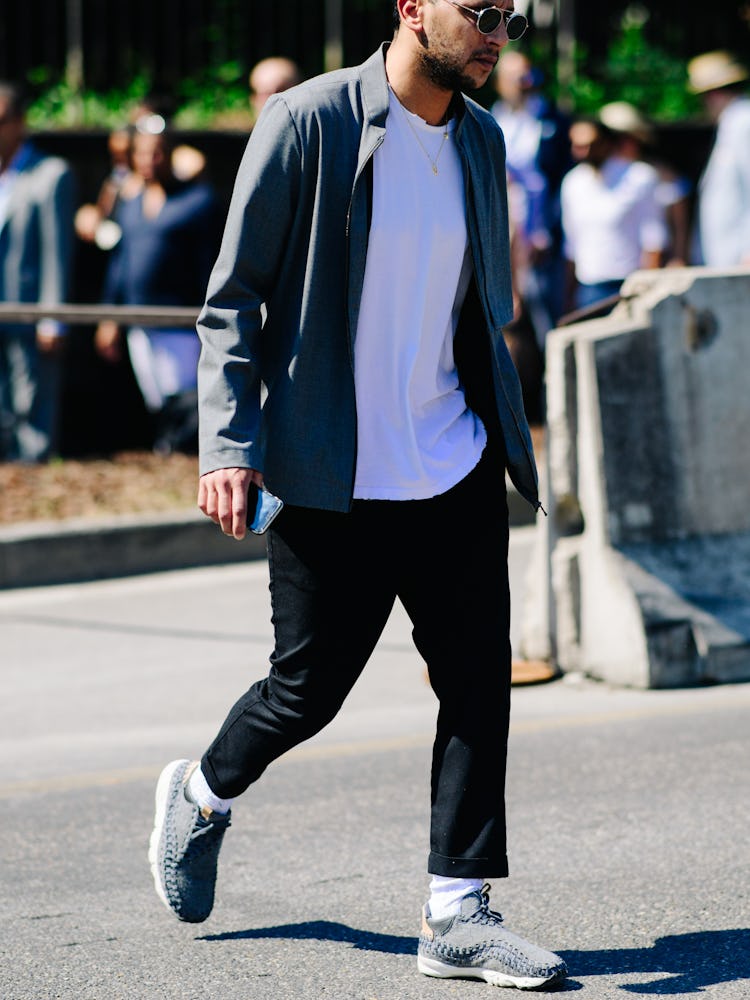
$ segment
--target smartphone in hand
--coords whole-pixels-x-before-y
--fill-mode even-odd
[[[272,522],[279,513],[283,507],[283,501],[271,493],[263,487],[255,489],[257,500],[254,515],[249,526],[251,531],[256,534],[264,534]]]

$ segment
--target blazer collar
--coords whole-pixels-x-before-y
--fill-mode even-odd
[[[365,120],[367,124],[376,128],[384,128],[389,106],[389,94],[388,83],[385,68],[385,58],[390,42],[384,42],[360,68],[361,90]]]

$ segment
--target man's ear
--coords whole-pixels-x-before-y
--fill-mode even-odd
[[[426,0],[397,0],[397,5],[401,21],[401,25],[417,33],[421,32],[424,26],[423,21],[423,7]]]

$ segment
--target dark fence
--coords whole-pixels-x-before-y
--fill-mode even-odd
[[[147,75],[157,90],[175,93],[184,79],[199,77],[208,68],[236,62],[243,76],[259,59],[272,54],[286,55],[296,60],[307,77],[323,70],[327,12],[340,5],[343,64],[359,63],[391,30],[392,0],[277,0],[19,0],[0,0],[0,78],[27,80],[29,73],[42,84],[44,76],[55,81],[63,75],[72,34],[68,29],[70,11],[80,11],[85,86],[98,90],[123,89],[135,76]],[[711,6],[686,4],[684,0],[664,0],[648,5],[647,37],[674,53],[687,57],[718,46],[733,49],[741,58],[750,59],[750,2],[746,0],[714,0]],[[604,5],[600,0],[563,0],[572,12],[576,40],[588,64],[603,58],[625,10],[639,7],[630,0],[615,0]],[[554,47],[555,22],[548,31],[539,27],[523,45]],[[529,0],[528,9],[534,24],[536,9],[549,8],[553,0]]]
[[[242,0],[128,0],[127,4],[106,0],[77,0],[81,9],[84,85],[97,90],[122,89],[135,77],[147,75],[155,90],[175,93],[184,79],[199,77],[207,68],[236,63],[244,76],[259,59],[269,55],[285,55],[297,61],[307,77],[323,71],[326,25],[324,0]],[[69,33],[64,0],[2,0],[0,20],[0,78],[27,79],[30,70],[34,79],[58,79],[64,74]],[[342,0],[342,42],[344,63],[361,62],[391,31],[391,4],[386,0]]]

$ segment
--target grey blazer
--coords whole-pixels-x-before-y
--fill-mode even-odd
[[[361,66],[323,75],[269,100],[251,136],[237,177],[222,245],[198,324],[202,345],[199,373],[201,474],[229,466],[261,469],[269,489],[290,504],[339,511],[350,510],[356,458],[356,416],[353,355],[367,251],[371,193],[371,159],[384,137],[389,103],[383,47]],[[458,96],[456,139],[466,184],[469,239],[474,265],[474,282],[461,317],[455,354],[468,400],[485,421],[521,494],[538,507],[537,476],[518,378],[502,337],[502,327],[512,316],[503,137],[492,116],[468,99]]]
[[[68,293],[73,247],[74,184],[72,172],[63,160],[42,154],[32,146],[13,188],[6,218],[0,227],[0,301],[57,304],[65,302]]]

